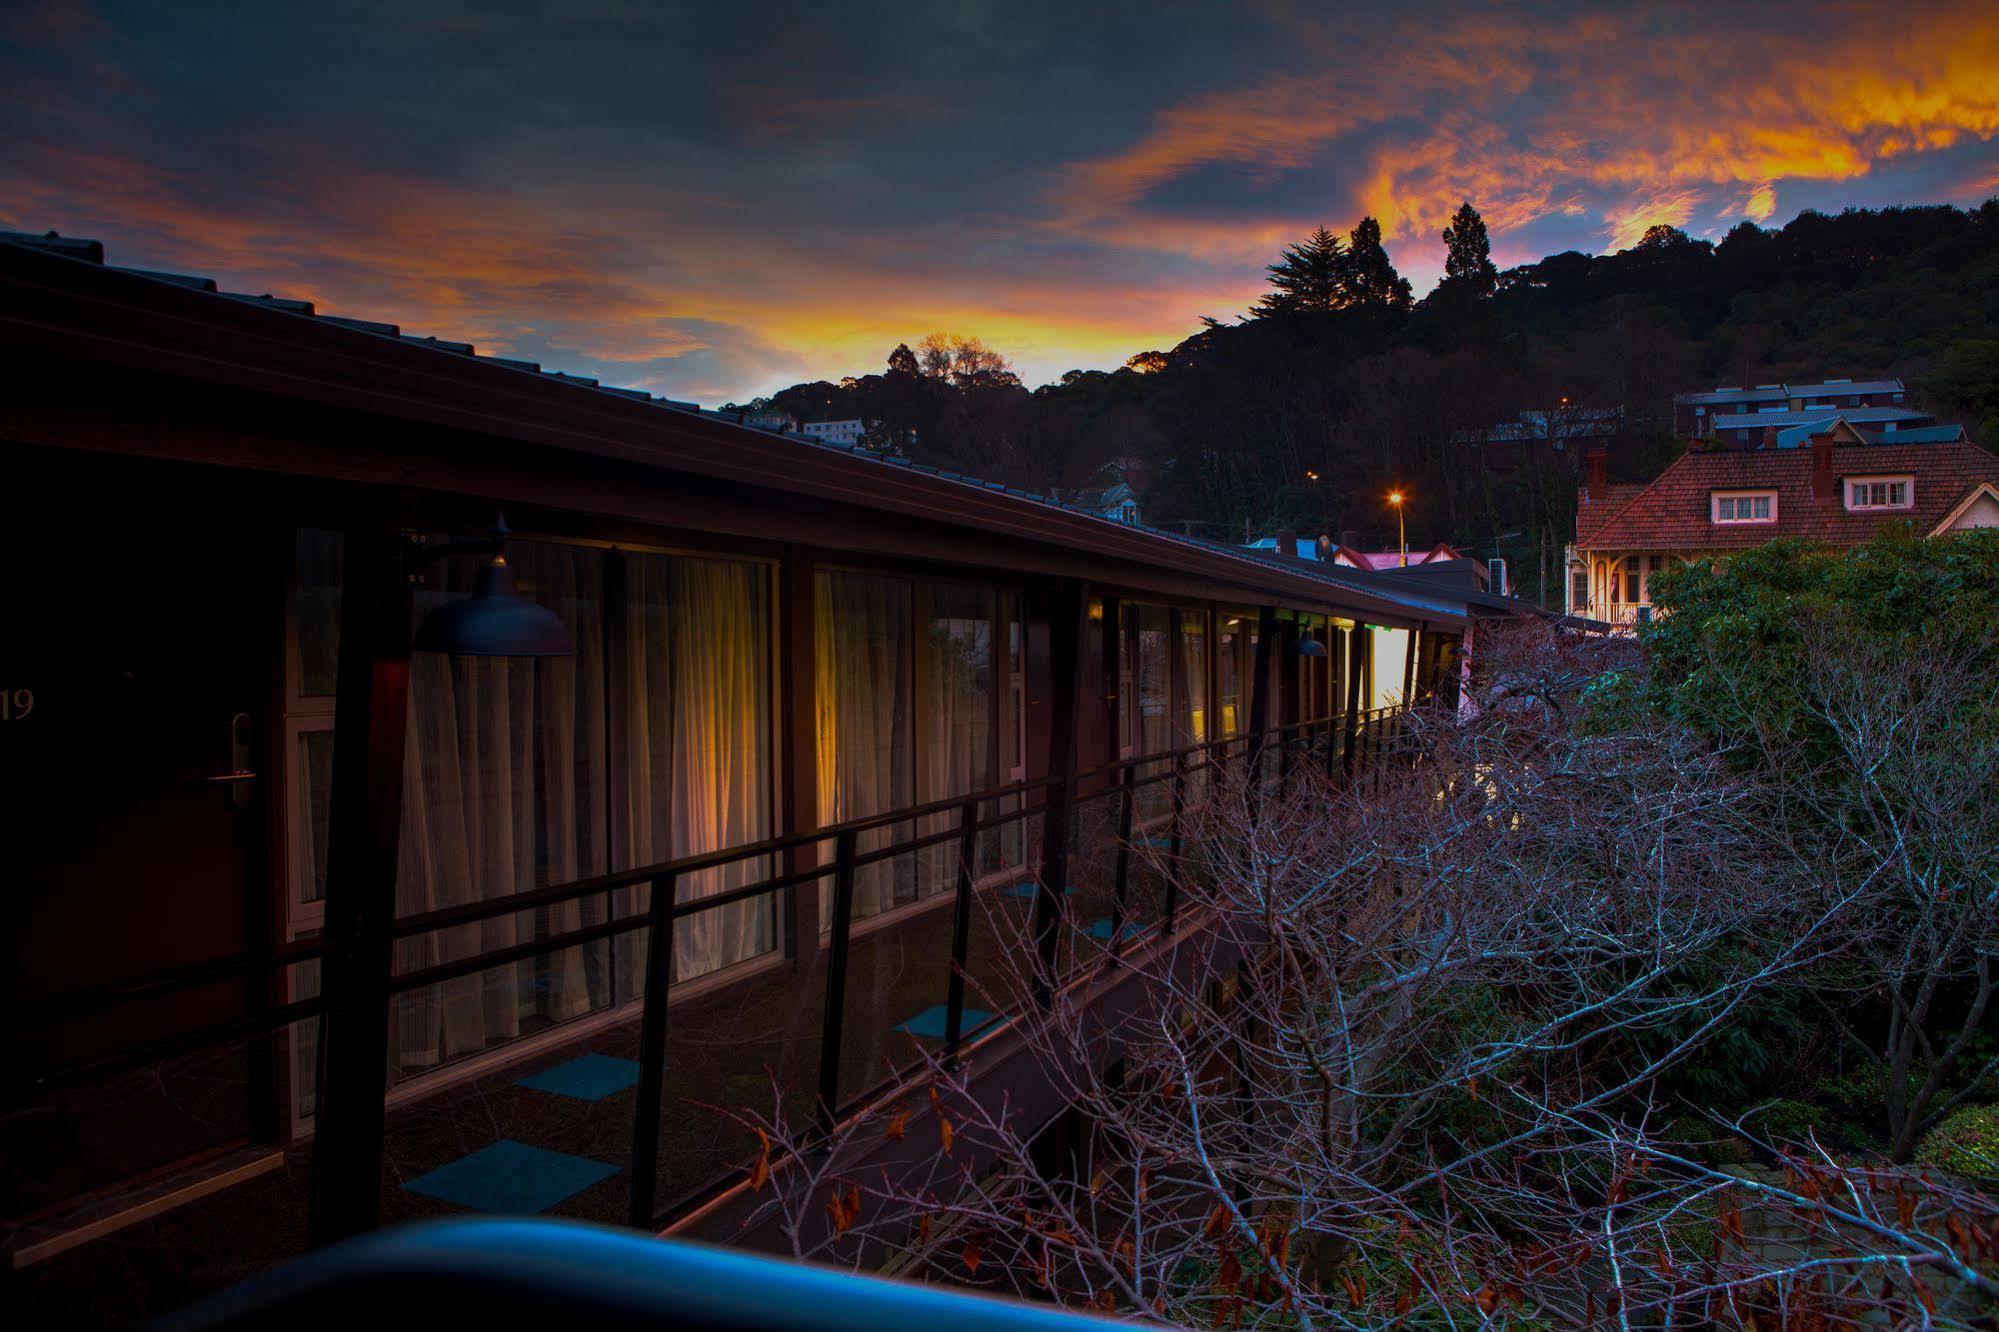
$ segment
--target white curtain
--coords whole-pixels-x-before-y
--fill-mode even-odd
[[[993,646],[994,590],[959,583],[937,582],[931,589],[931,613],[926,651],[924,707],[927,732],[924,740],[922,803],[987,790],[999,785],[996,721],[997,699]],[[958,866],[958,843],[949,841],[923,852],[922,890],[926,895],[954,890]],[[922,833],[929,834],[959,827],[960,814],[954,811],[925,819]]]
[[[524,594],[559,614],[575,635],[578,656],[552,659],[453,658],[427,653],[413,654],[397,911],[403,915],[498,898],[606,870],[602,552],[522,541],[509,553]],[[570,1019],[609,1001],[602,943],[497,967],[400,996],[394,1010],[390,1075],[410,1073],[517,1036],[525,1025]],[[564,932],[601,918],[602,904],[573,902],[422,935],[397,942],[395,964],[400,972]],[[470,588],[473,561],[460,561],[442,572],[419,599],[418,616]]]
[[[821,570],[816,576],[815,653],[819,816],[823,825],[889,812],[913,804],[913,752],[911,722],[912,587],[905,579]],[[914,898],[914,875],[904,856],[865,866],[856,876],[854,913],[857,919]],[[859,838],[859,850],[877,849],[908,833],[906,827],[890,826]],[[831,926],[831,876],[821,886],[821,928]]]
[[[637,554],[628,557],[621,735],[627,747],[629,778],[624,865],[646,865],[760,841],[772,832],[770,595],[768,567],[754,562]],[[675,926],[671,977],[684,981],[768,952],[775,946],[775,910],[768,894],[684,917]],[[722,893],[768,876],[768,858],[757,857],[680,877],[675,900],[685,902]],[[620,997],[634,997],[643,990],[644,936],[625,935],[620,958]],[[638,888],[620,906],[620,912],[645,908],[650,891]]]

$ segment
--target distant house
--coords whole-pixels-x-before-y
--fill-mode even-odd
[[[1073,507],[1089,510],[1113,521],[1133,525],[1141,524],[1141,511],[1139,501],[1131,486],[1122,479],[1106,487],[1095,489],[1083,489],[1057,493],[1058,500]]]
[[[1565,609],[1571,614],[1612,623],[1630,623],[1650,614],[1653,574],[1677,564],[1721,556],[1783,537],[1799,537],[1836,546],[1857,545],[1873,537],[1885,521],[1906,521],[1924,535],[1999,525],[1999,459],[1965,440],[1961,429],[1936,443],[1883,442],[1839,417],[1805,439],[1749,450],[1693,451],[1681,456],[1650,484],[1609,484],[1605,450],[1592,450],[1587,459],[1586,482],[1578,498],[1575,542],[1569,549]]]
[[[1510,420],[1454,433],[1453,443],[1478,448],[1484,467],[1507,471],[1538,451],[1579,452],[1593,444],[1605,443],[1624,433],[1629,423],[1625,408],[1573,406],[1565,402],[1552,409],[1523,411]]]
[[[1327,536],[1301,538],[1292,533],[1282,533],[1277,537],[1263,538],[1246,544],[1245,549],[1274,553],[1289,553],[1292,558],[1376,572],[1388,572],[1400,569],[1454,564],[1471,572],[1478,587],[1489,591],[1491,575],[1485,564],[1462,554],[1448,543],[1440,542],[1429,548],[1412,548],[1405,557],[1401,551],[1365,551]]]
[[[1902,380],[1889,378],[1862,380],[1839,378],[1810,383],[1772,383],[1748,387],[1719,387],[1711,391],[1676,394],[1674,428],[1682,437],[1713,436],[1728,441],[1747,442],[1747,434],[1768,425],[1795,425],[1833,413],[1845,414],[1855,425],[1863,424],[1855,412],[1881,411],[1887,414],[1867,419],[1883,424],[1929,425],[1935,418],[1907,407],[1907,389]],[[1780,421],[1772,418],[1789,414],[1793,418]]]
[[[824,443],[847,447],[857,446],[865,432],[865,424],[860,418],[844,420],[806,423],[799,427],[801,432]]]

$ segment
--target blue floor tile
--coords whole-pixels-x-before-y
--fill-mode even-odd
[[[1173,838],[1167,837],[1147,836],[1134,839],[1136,844],[1154,849],[1171,851],[1174,846]]]
[[[640,1066],[636,1061],[590,1053],[546,1069],[520,1081],[517,1085],[587,1101],[596,1101],[636,1085],[640,1079]]]
[[[932,1006],[897,1026],[894,1030],[933,1040],[943,1040],[946,1034],[947,1007],[941,1004]],[[968,1036],[995,1020],[995,1014],[968,1006],[962,1012],[962,1036]]]
[[[1086,931],[1089,936],[1098,940],[1108,942],[1113,937],[1110,918],[1100,918],[1089,926]],[[1143,932],[1145,927],[1142,923],[1127,921],[1119,929],[1119,939],[1128,940]]]
[[[1011,886],[1004,890],[1004,895],[1013,898],[1031,900],[1038,898],[1040,890],[1039,886],[1033,883],[1022,883]],[[1061,889],[1061,896],[1071,896],[1076,890],[1071,887]]]
[[[470,1209],[496,1213],[525,1214],[540,1213],[619,1171],[615,1166],[504,1139],[404,1184],[405,1189]]]

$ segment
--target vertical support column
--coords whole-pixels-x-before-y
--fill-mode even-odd
[[[640,1048],[640,1078],[636,1102],[628,1219],[634,1228],[651,1229],[655,1224],[658,1153],[673,935],[673,906],[677,891],[676,876],[669,874],[649,885],[649,921]]]
[[[309,1222],[310,1240],[316,1247],[373,1229],[379,1222],[390,1001],[389,993],[408,705],[412,596],[403,535],[380,525],[348,529],[343,562],[341,633],[337,668],[334,766],[331,785],[321,1039],[322,1081],[318,1094]]]
[[[965,972],[968,961],[970,915],[975,873],[978,824],[978,801],[966,800],[961,808],[958,865],[954,910],[951,964],[948,982],[945,1036],[945,1055],[947,1063],[954,1063],[961,1042],[965,993]]]
[[[1343,752],[1344,773],[1347,779],[1351,781],[1357,761],[1358,733],[1370,630],[1366,624],[1356,621],[1349,635],[1348,672],[1348,701]]]
[[[1259,607],[1258,637],[1248,686],[1252,690],[1249,714],[1249,741],[1247,774],[1249,782],[1250,816],[1253,821],[1260,808],[1263,791],[1263,761],[1271,715],[1272,653],[1278,625],[1276,608],[1272,606]]]
[[[788,544],[781,554],[779,604],[782,627],[779,702],[782,763],[780,829],[786,835],[812,831],[819,826],[817,686],[817,585],[811,550]],[[784,941],[785,953],[800,968],[810,967],[818,950],[821,882],[812,878],[784,890],[788,919]],[[787,851],[782,872],[805,873],[817,865],[821,847],[809,843]]]
[[[820,1062],[819,1111],[821,1127],[830,1133],[837,1119],[847,971],[851,943],[857,834],[850,830],[839,833],[836,840],[836,860],[832,933],[828,964]]]
[[[1120,942],[1127,914],[1131,845],[1136,794],[1136,765],[1126,765],[1120,772],[1120,814],[1113,904],[1110,919],[1111,931],[1108,943],[1109,959],[1113,963],[1120,953]]]
[[[1050,625],[1051,698],[1050,719],[1050,786],[1044,810],[1040,884],[1036,900],[1035,929],[1043,979],[1037,982],[1036,1000],[1045,1004],[1059,958],[1059,932],[1064,892],[1068,885],[1068,852],[1076,781],[1078,713],[1084,694],[1082,639],[1087,627],[1088,589],[1081,581],[1066,581],[1055,599]]]

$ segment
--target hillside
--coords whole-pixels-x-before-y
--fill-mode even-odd
[[[1085,486],[1116,460],[1144,492],[1147,521],[1228,540],[1285,526],[1392,541],[1395,519],[1380,498],[1392,484],[1410,492],[1410,543],[1440,540],[1511,559],[1517,585],[1532,596],[1568,538],[1579,459],[1572,450],[1504,460],[1452,439],[1462,432],[1561,403],[1625,408],[1628,420],[1611,453],[1614,478],[1646,479],[1683,444],[1669,435],[1671,395],[1678,390],[1831,375],[1901,375],[1944,419],[1963,421],[1988,448],[1999,444],[1999,198],[1971,211],[1944,206],[1802,215],[1777,231],[1742,222],[1716,245],[1661,227],[1635,248],[1599,257],[1569,251],[1499,274],[1489,296],[1447,284],[1411,309],[1380,304],[1312,313],[1270,312],[1209,326],[1168,351],[1142,353],[1117,372],[1076,371],[1031,392],[978,343],[928,344],[920,357],[900,347],[884,374],[787,388],[769,402],[806,420],[864,418],[873,443],[943,466],[1036,489]]]

